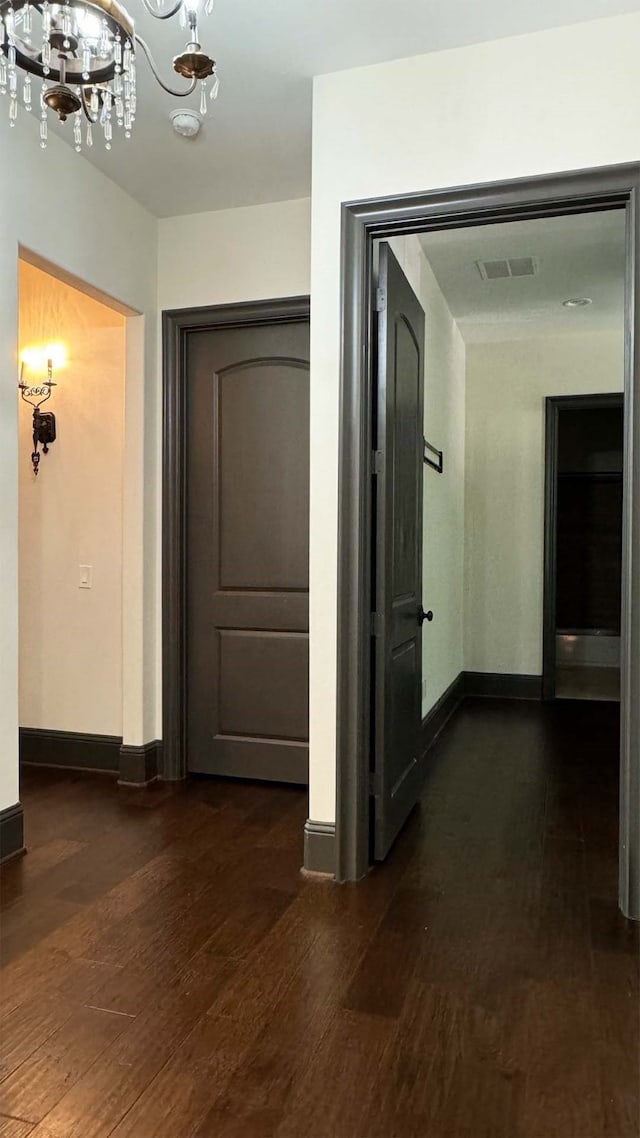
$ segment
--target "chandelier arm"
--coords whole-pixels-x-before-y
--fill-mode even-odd
[[[98,125],[100,117],[99,111],[94,118],[88,104],[85,87],[81,88],[81,89],[81,97],[84,113],[86,118],[91,125]]]
[[[164,91],[175,97],[186,97],[193,93],[197,84],[197,80],[193,79],[189,86],[185,89],[180,91],[173,89],[166,84],[161,77],[158,71],[149,47],[139,34],[135,32],[135,40],[142,48],[155,78]]]
[[[147,9],[149,16],[153,16],[156,19],[169,19],[180,11],[182,6],[183,0],[176,0],[173,6],[167,11],[159,11],[147,0],[142,0],[142,4]]]

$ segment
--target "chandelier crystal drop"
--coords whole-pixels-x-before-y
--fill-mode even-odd
[[[35,109],[40,116],[40,147],[47,148],[49,110],[53,111],[61,122],[71,121],[75,151],[94,145],[94,129],[101,132],[105,148],[110,151],[115,129],[129,139],[137,113],[136,50],[141,49],[157,82],[168,93],[177,98],[189,96],[201,84],[200,113],[206,113],[207,94],[216,99],[219,85],[215,61],[201,48],[198,31],[197,0],[141,0],[145,8],[154,18],[166,20],[178,13],[190,36],[183,52],[173,59],[173,69],[188,85],[178,91],[162,80],[148,45],[135,31],[133,19],[117,0],[67,0],[61,4],[45,0],[0,0],[0,93],[8,96],[10,125],[15,127],[20,103],[27,113]],[[204,12],[211,12],[214,0],[205,0]]]

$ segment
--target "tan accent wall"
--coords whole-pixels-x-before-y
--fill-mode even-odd
[[[22,260],[19,266],[19,351],[59,341],[65,348],[66,364],[53,374],[57,385],[47,406],[56,416],[57,439],[40,461],[38,477],[32,471],[32,412],[22,401],[18,407],[19,565],[19,705],[21,726],[117,735],[122,734],[122,619],[123,423],[125,359],[125,316]],[[80,566],[91,566],[92,588],[80,588]],[[26,370],[25,380],[36,382],[43,376]]]

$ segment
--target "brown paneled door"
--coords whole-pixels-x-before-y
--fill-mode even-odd
[[[306,783],[308,775],[308,570],[309,462],[309,320],[197,332],[190,336],[188,357],[187,434],[187,736],[188,766],[191,771],[236,777]]]
[[[383,859],[421,793],[424,780],[424,758],[420,747],[422,643],[422,540],[424,360],[425,314],[388,243],[381,242],[379,259],[376,475],[375,484],[375,593],[373,694],[374,716],[374,850],[376,859]]]

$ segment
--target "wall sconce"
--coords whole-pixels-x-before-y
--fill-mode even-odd
[[[55,415],[51,412],[43,412],[40,408],[51,396],[51,388],[57,385],[53,379],[54,362],[60,367],[64,362],[64,351],[60,345],[48,345],[44,350],[26,350],[22,353],[20,376],[18,386],[22,399],[33,408],[33,450],[31,457],[34,473],[37,477],[40,459],[39,447],[41,444],[43,453],[47,455],[49,447],[56,439],[56,426]],[[38,384],[30,385],[24,379],[25,366],[37,371],[46,359],[47,379]]]

